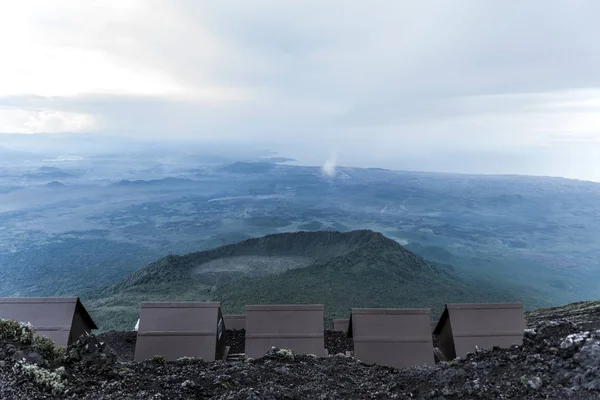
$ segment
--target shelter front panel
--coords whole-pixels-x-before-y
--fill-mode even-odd
[[[184,302],[180,303],[143,303],[141,307],[139,331],[150,331],[154,330],[178,332],[193,331],[198,331],[200,327],[205,327],[214,325],[214,330],[216,334],[219,303],[211,303]],[[201,330],[210,330],[206,328]]]
[[[352,309],[353,333],[354,337],[372,336],[383,337],[424,337],[431,336],[431,326],[429,309]]]
[[[526,325],[522,305],[518,303],[485,303],[483,304],[451,304],[447,305],[449,321],[451,325],[453,338],[457,356],[464,357],[469,352],[473,352],[477,346],[483,349],[489,349],[495,346],[504,347],[509,347],[514,344],[521,345]]]
[[[356,358],[368,364],[375,364],[399,368],[405,368],[417,365],[433,365],[435,361],[434,358],[432,345],[431,341],[409,341],[403,342],[397,341],[393,342],[383,341],[364,341],[354,339],[354,353]]]
[[[522,305],[507,304],[505,308],[500,308],[501,304],[495,303],[491,304],[449,304],[448,309],[450,313],[450,318],[453,322],[455,335],[466,334],[485,334],[490,332],[515,334],[515,331],[524,330],[526,325]]]
[[[6,298],[0,299],[0,318],[10,319],[26,323],[29,322],[36,330],[39,335],[49,338],[54,341],[56,345],[64,347],[70,344],[73,338],[71,332],[73,324],[78,298],[75,297],[71,298]]]
[[[223,324],[220,311],[220,303],[180,302],[174,303],[145,303],[141,304],[140,319],[136,344],[135,359],[139,361],[149,358],[155,355],[163,355],[166,360],[175,360],[182,357],[201,357],[208,362],[219,358],[223,350],[224,344]]]
[[[430,313],[429,309],[352,309],[351,330],[354,341],[354,353],[356,358],[366,362],[400,368],[422,364],[433,365],[435,361],[433,353],[433,344],[431,329]]]
[[[0,299],[0,318],[9,319],[13,319],[22,322],[30,322],[36,329],[53,328],[61,327],[70,330],[75,310],[77,298],[59,299],[62,301],[56,301],[52,298],[27,298],[19,299],[15,298],[13,299]]]
[[[324,335],[324,305],[283,305],[281,306],[247,306],[246,331],[246,355],[250,357],[262,357],[272,347],[287,348],[298,354],[314,354],[321,357],[325,354]]]
[[[183,357],[200,357],[207,361],[211,361],[215,359],[215,351],[216,345],[215,336],[210,334],[204,334],[192,333],[188,335],[177,335],[177,336],[146,333],[140,332],[137,336],[135,355],[135,361],[141,361],[149,359],[156,355],[164,356],[166,361],[174,361]]]

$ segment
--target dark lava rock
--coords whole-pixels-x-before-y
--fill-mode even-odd
[[[229,354],[237,354],[245,352],[245,330],[226,330],[225,337],[226,345],[231,347],[230,348]]]
[[[345,332],[342,332],[330,330],[325,330],[325,346],[331,356],[340,353],[345,354],[346,351],[354,351],[353,341],[351,337],[350,339]]]
[[[74,343],[69,346],[66,351],[67,357],[66,365],[75,365],[78,367],[85,367],[96,372],[110,372],[117,361],[117,354],[108,346],[93,335],[83,335]]]
[[[554,321],[567,319],[577,324],[581,330],[587,331],[600,330],[600,301],[585,301],[567,304],[563,306],[533,310],[525,313],[527,323],[529,327],[535,327],[540,323],[546,321]]]
[[[542,322],[534,329],[526,331],[523,345],[504,349],[479,350],[465,357],[433,366],[420,366],[399,370],[387,367],[366,364],[339,354],[323,358],[307,355],[294,355],[285,350],[272,349],[264,357],[243,362],[188,360],[160,363],[150,362],[118,362],[110,347],[93,336],[86,336],[66,350],[70,357],[64,363],[63,391],[59,398],[91,400],[132,399],[207,399],[239,400],[244,399],[405,399],[568,399],[579,400],[600,398],[600,332],[584,332],[569,321]],[[49,393],[18,369],[11,358],[15,351],[7,348],[11,344],[0,341],[0,355],[6,355],[0,361],[0,399],[53,399]],[[25,347],[19,346],[18,350],[28,351]]]
[[[19,361],[24,360],[28,364],[34,364],[40,366],[46,365],[46,360],[37,351],[18,350],[13,353],[12,358],[13,361]]]
[[[125,332],[109,331],[97,335],[98,340],[104,343],[116,353],[118,361],[133,361],[134,357],[137,336],[137,332],[133,331]]]

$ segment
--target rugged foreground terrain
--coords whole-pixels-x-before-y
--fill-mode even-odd
[[[530,311],[526,313],[526,318],[528,326],[534,326],[538,323],[545,320],[566,319],[576,323],[584,330],[596,330],[600,329],[600,301],[581,301],[557,307],[547,308],[542,308]]]
[[[51,398],[80,399],[356,399],[600,399],[600,331],[582,332],[580,326],[566,319],[538,322],[535,328],[526,331],[523,346],[477,352],[460,359],[430,367],[415,367],[403,370],[366,365],[358,360],[340,354],[325,358],[293,355],[286,351],[273,350],[263,358],[241,362],[207,362],[191,359],[165,363],[160,359],[139,363],[118,361],[118,355],[110,346],[93,335],[82,338],[64,352],[43,348],[29,339],[27,326],[0,340],[0,399],[47,399]]]

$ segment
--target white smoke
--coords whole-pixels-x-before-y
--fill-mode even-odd
[[[330,157],[323,165],[321,169],[323,174],[332,177],[335,175],[336,171],[337,160],[337,156],[334,152]]]

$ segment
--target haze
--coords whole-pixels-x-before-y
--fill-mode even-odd
[[[240,148],[250,143],[295,159],[299,165],[322,165],[326,172],[337,165],[464,173],[548,175],[600,181],[600,27],[597,23],[600,3],[593,1],[533,1],[517,5],[504,1],[422,1],[416,2],[306,1],[86,1],[3,1],[0,6],[0,133],[45,135],[70,132],[110,143],[113,137],[131,141],[220,143]],[[34,151],[35,141],[0,135],[0,146]]]

